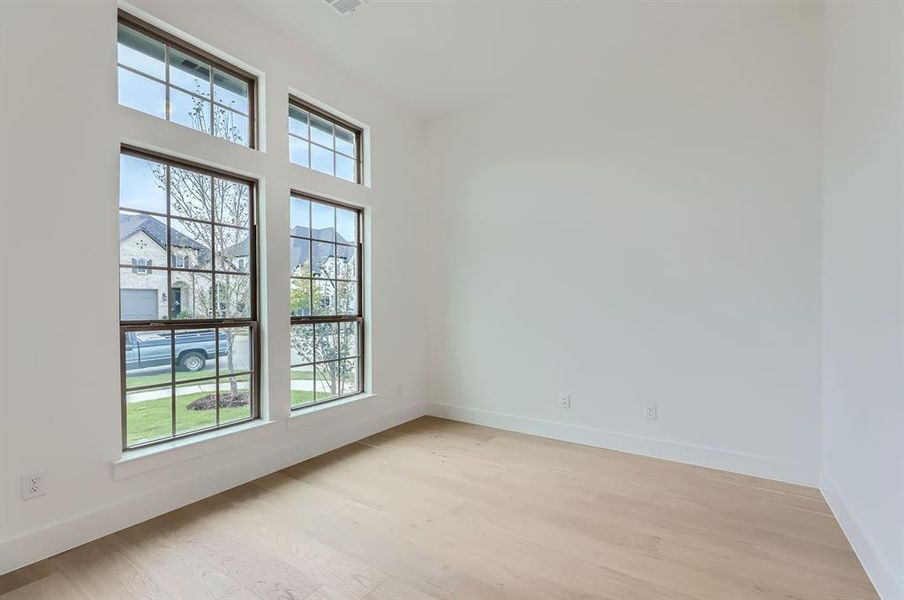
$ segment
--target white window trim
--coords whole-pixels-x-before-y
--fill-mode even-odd
[[[307,426],[315,424],[322,419],[334,417],[336,415],[330,413],[341,412],[348,409],[352,405],[356,403],[369,401],[378,397],[376,393],[366,391],[356,395],[347,397],[310,406],[298,408],[293,410],[290,415],[288,425],[290,429]]]
[[[113,474],[116,481],[168,466],[218,452],[224,449],[247,444],[271,435],[271,426],[280,421],[259,419],[243,424],[147,447],[123,451],[120,459],[113,462]]]
[[[369,125],[338,109],[296,88],[289,87],[289,95],[303,101],[318,109],[341,119],[361,130],[361,164],[362,171],[361,181],[356,184],[348,181],[322,174],[342,182],[365,188],[371,188],[371,129]],[[309,168],[310,172],[320,173]],[[299,165],[290,162],[294,167]]]

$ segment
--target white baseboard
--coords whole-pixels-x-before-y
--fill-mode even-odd
[[[297,443],[277,449],[267,462],[240,463],[195,479],[106,506],[0,541],[0,575],[83,544],[240,485],[424,415],[425,404],[417,404],[404,409],[337,428],[331,428],[313,435],[306,435]]]
[[[828,504],[872,583],[882,600],[904,600],[904,580],[895,576],[895,571],[885,558],[880,554],[864,533],[854,513],[850,510],[849,505],[840,489],[828,474],[823,470],[820,476],[820,488]]]
[[[426,410],[429,415],[570,442],[684,463],[813,487],[818,485],[818,466],[789,462],[770,457],[682,443],[582,426],[497,412],[445,404],[431,403]]]

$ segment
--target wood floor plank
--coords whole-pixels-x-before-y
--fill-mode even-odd
[[[380,585],[389,576],[366,563],[344,553],[334,546],[323,543],[309,533],[308,528],[312,514],[290,510],[268,501],[266,492],[253,486],[242,486],[222,494],[221,498],[228,500],[231,505],[231,514],[243,522],[247,531],[264,543],[269,551],[280,556],[287,563],[308,573],[322,584],[313,597],[360,600]]]
[[[39,600],[51,598],[61,600],[90,600],[89,596],[58,570],[53,567],[49,561],[41,561],[25,569],[21,569],[7,575],[0,577],[0,597],[4,600]]]
[[[424,417],[1,577],[0,600],[135,598],[276,598],[294,600],[600,599],[867,600],[877,597],[819,490],[698,467],[433,418]]]
[[[394,577],[390,577],[367,596],[366,600],[436,600],[436,597],[421,591],[408,584],[404,581]]]
[[[102,538],[58,555],[51,560],[51,564],[57,568],[80,588],[93,600],[116,600],[124,598],[132,598],[144,600],[176,600],[141,568],[133,563],[122,553],[113,546],[107,538]]]

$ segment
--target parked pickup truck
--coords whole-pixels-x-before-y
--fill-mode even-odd
[[[136,369],[170,364],[171,358],[170,337],[169,332],[127,332],[125,340],[125,353],[126,369]],[[215,333],[210,330],[189,330],[175,333],[175,356],[177,368],[184,371],[195,372],[203,370],[208,359],[212,359],[216,354]],[[225,357],[228,353],[228,334],[221,330],[219,338],[219,355]]]

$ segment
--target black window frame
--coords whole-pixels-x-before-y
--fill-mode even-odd
[[[316,400],[316,365],[328,362],[336,362],[340,363],[344,360],[341,356],[334,360],[318,361],[313,357],[311,363],[290,363],[290,411],[300,411],[312,407],[332,403],[347,398],[365,393],[366,342],[365,337],[364,290],[364,210],[359,207],[339,202],[301,191],[291,190],[289,196],[289,202],[296,198],[308,201],[311,208],[309,214],[310,237],[292,235],[290,228],[289,240],[298,239],[309,241],[312,252],[310,258],[313,265],[313,244],[321,240],[313,237],[312,227],[313,202],[352,212],[356,214],[356,230],[357,234],[356,255],[357,315],[313,315],[299,316],[290,314],[290,336],[293,327],[297,325],[313,325],[316,334],[316,324],[335,323],[341,328],[341,323],[353,322],[357,324],[357,361],[357,389],[352,392],[337,395],[320,401]],[[314,401],[296,406],[291,405],[291,385],[293,369],[309,365],[313,368],[314,378],[315,397]],[[293,279],[309,280],[313,283],[316,279],[313,275],[309,278],[289,276],[289,289]],[[352,280],[341,280],[336,277],[331,280],[335,283]],[[337,245],[351,246],[336,242]],[[334,231],[337,226],[334,220]]]
[[[122,306],[119,307],[122,451],[130,451],[229,428],[261,419],[260,392],[262,372],[261,366],[258,271],[258,212],[257,199],[259,182],[230,172],[133,146],[122,144],[119,156],[128,155],[164,164],[170,167],[195,171],[218,178],[242,183],[249,186],[249,240],[248,272],[250,287],[249,317],[217,318],[215,312],[208,318],[169,318],[148,320],[122,320]],[[219,400],[216,409],[216,425],[183,433],[176,433],[176,388],[187,383],[209,381],[217,383],[224,376],[220,375],[220,329],[247,328],[250,333],[250,370],[231,373],[232,376],[251,376],[249,417],[221,424]],[[171,333],[171,374],[169,383],[171,394],[171,436],[130,445],[128,441],[127,393],[166,386],[167,382],[128,387],[126,365],[127,333],[166,331]],[[177,371],[175,331],[200,330],[213,329],[215,342],[214,375],[187,379],[177,379]],[[166,266],[154,267],[155,271],[165,270],[167,277],[167,290],[172,289],[172,272],[211,272],[212,306],[215,310],[218,301],[216,297],[216,261],[211,260],[211,270],[179,268],[172,265],[172,250],[168,245]],[[167,189],[167,215],[117,206],[117,212],[124,211],[170,219],[169,194]],[[215,211],[212,206],[211,227],[215,227]],[[116,255],[120,271],[126,267]],[[167,301],[168,310],[171,300],[168,296]]]
[[[339,126],[352,132],[355,138],[355,155],[352,156],[339,151],[334,148],[328,148],[310,139],[310,132],[308,138],[302,138],[288,131],[289,138],[296,138],[309,143],[308,158],[308,165],[301,165],[290,160],[291,164],[297,165],[338,179],[359,185],[363,184],[363,173],[364,169],[363,158],[363,129],[359,126],[349,122],[291,94],[288,102],[289,108],[293,107],[307,112],[329,122],[334,126]],[[311,167],[311,157],[310,144],[326,149],[333,153],[334,163],[333,174],[323,173]],[[353,158],[356,164],[354,181],[350,181],[335,175],[335,154],[349,158]]]
[[[243,81],[248,84],[249,104],[247,116],[249,120],[249,139],[248,148],[256,149],[258,145],[257,107],[258,103],[257,92],[257,77],[250,73],[210,53],[187,42],[172,34],[152,25],[122,9],[119,9],[117,24],[128,27],[163,44],[166,48],[165,80],[161,80],[121,64],[117,61],[117,68],[123,68],[151,80],[164,85],[166,90],[166,113],[163,120],[173,122],[170,117],[170,89],[172,88],[195,97],[195,92],[181,88],[169,81],[169,60],[170,48],[208,63],[214,68]],[[235,109],[216,102],[212,93],[210,99],[202,98],[211,103],[211,114],[214,104],[228,110],[242,114]],[[210,137],[223,140],[211,130]],[[211,74],[211,87],[213,78]]]

